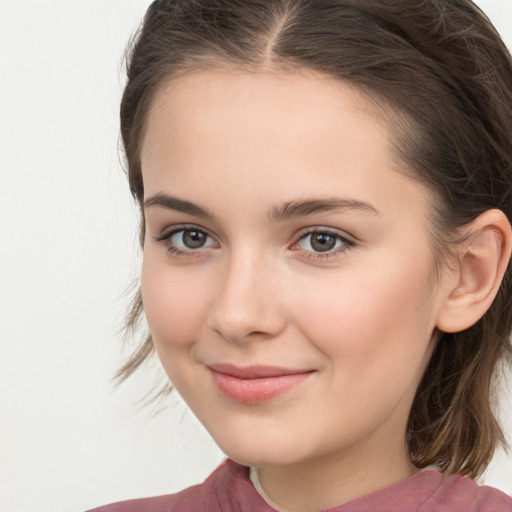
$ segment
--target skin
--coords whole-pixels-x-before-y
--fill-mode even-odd
[[[313,73],[287,73],[280,71],[249,73],[222,68],[189,74],[161,89],[150,110],[141,155],[145,193],[146,234],[142,274],[143,303],[157,352],[171,381],[225,453],[242,464],[257,466],[263,488],[279,510],[309,511],[332,507],[415,474],[405,443],[407,420],[414,395],[435,344],[434,329],[446,303],[447,290],[454,283],[437,280],[430,233],[428,191],[403,175],[390,150],[390,132],[353,88]],[[299,385],[269,401],[258,404],[236,403],[218,392],[207,366],[221,361],[243,366],[259,364],[311,370],[311,374]],[[269,213],[290,201],[333,198],[364,202],[367,207],[348,207],[272,221]],[[171,240],[157,240],[186,224],[209,234],[203,247],[187,250],[180,232],[171,241],[186,254],[170,253]],[[150,203],[158,193],[194,203],[213,214],[211,218]],[[336,232],[336,247],[328,253],[315,252],[311,237],[300,238],[313,229]]]

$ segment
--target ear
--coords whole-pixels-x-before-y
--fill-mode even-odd
[[[484,315],[491,305],[498,291],[511,256],[512,236],[511,226],[506,216],[502,211],[494,209],[484,212],[463,229],[464,240],[457,248],[457,260],[452,269],[448,271],[443,303],[438,313],[436,327],[443,332],[459,332],[472,326]]]

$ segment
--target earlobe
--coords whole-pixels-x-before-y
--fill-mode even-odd
[[[448,279],[444,302],[439,312],[436,325],[438,329],[444,332],[459,332],[472,326],[482,317],[491,305],[498,291],[505,272],[510,259],[512,242],[512,232],[510,224],[504,213],[499,210],[488,210],[475,219],[466,229],[466,236],[457,249],[458,261],[450,271],[452,279]]]

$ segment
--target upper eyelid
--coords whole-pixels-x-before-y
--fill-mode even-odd
[[[325,232],[341,236],[345,236],[352,239],[356,237],[343,230],[336,228],[318,225],[319,226],[309,226],[297,230],[294,236],[301,236],[313,233],[321,232]],[[195,229],[215,238],[217,238],[209,231],[211,230],[195,224],[178,224],[176,225],[168,226],[161,230],[161,235],[165,234],[174,233],[183,230],[191,230]]]
[[[299,232],[297,236],[297,241],[309,235],[317,233],[325,233],[343,238],[353,243],[357,241],[356,237],[350,234],[345,231],[334,228],[325,227],[319,226],[312,226],[314,227],[305,228]]]
[[[346,234],[347,237],[351,236],[347,234],[343,231],[333,228],[323,227],[318,226],[320,227],[314,227],[304,228],[300,230],[300,234],[303,235],[319,233],[327,233],[342,236]]]
[[[181,231],[194,230],[199,231],[203,233],[216,240],[218,239],[210,233],[210,231],[200,226],[192,224],[184,224],[180,225],[169,226],[165,228],[161,231],[159,235],[154,236],[154,238],[159,239],[166,238],[171,236],[176,233]]]

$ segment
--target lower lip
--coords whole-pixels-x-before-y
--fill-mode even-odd
[[[236,402],[248,404],[257,404],[267,402],[280,395],[294,388],[311,376],[313,372],[248,379],[249,378],[240,378],[211,370],[213,381],[218,390],[227,398]]]

